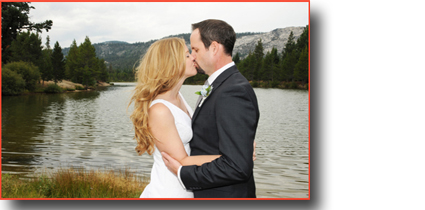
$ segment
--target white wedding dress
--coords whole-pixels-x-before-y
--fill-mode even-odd
[[[183,187],[180,183],[177,176],[172,173],[165,165],[162,159],[162,155],[155,145],[155,150],[153,154],[154,162],[152,167],[150,179],[150,183],[146,187],[140,197],[141,198],[193,198],[193,194],[192,191],[186,190]],[[190,147],[189,143],[193,135],[191,125],[191,118],[182,110],[178,107],[171,103],[165,100],[161,99],[156,99],[151,103],[151,107],[152,106],[157,103],[161,103],[168,107],[175,119],[175,124],[187,154],[190,155]],[[193,113],[191,108],[180,94],[181,99],[183,100],[187,110],[192,117]]]

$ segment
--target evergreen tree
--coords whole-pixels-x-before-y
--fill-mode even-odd
[[[29,32],[31,31],[35,31],[40,34],[44,28],[48,32],[51,28],[53,23],[51,20],[47,20],[41,23],[34,23],[30,21],[29,14],[31,9],[36,9],[28,4],[31,4],[27,2],[2,2],[2,12],[1,10],[2,18],[2,25],[1,23],[2,31],[2,62],[4,63],[9,62],[10,58],[10,52],[9,50],[13,41],[17,38],[18,34],[25,30]]]
[[[46,43],[45,46],[46,44],[46,49],[50,49],[49,50],[51,49],[50,43],[50,39],[49,35],[47,35],[46,39]]]
[[[282,80],[288,81],[292,81],[293,79],[293,75],[294,69],[298,59],[296,55],[295,49],[295,45],[294,38],[292,30],[289,36],[288,40],[282,53],[281,71],[280,78]]]
[[[43,83],[44,85],[44,81],[47,81],[52,79],[52,73],[53,69],[51,61],[52,51],[52,50],[50,47],[50,38],[51,37],[47,36],[45,46],[47,47],[43,49],[42,50],[42,61],[39,67],[39,69]]]
[[[79,52],[75,39],[74,39],[70,47],[70,49],[67,56],[66,57],[65,74],[65,78],[75,82],[81,81],[82,80],[78,77],[79,61]]]
[[[95,49],[90,40],[87,36],[84,41],[78,48],[78,59],[77,76],[76,74],[77,81],[75,82],[81,83],[86,86],[88,86],[95,85],[96,79],[98,72],[98,59],[96,56]]]
[[[294,77],[294,72],[295,66],[297,62],[296,51],[292,51],[292,52],[286,55],[282,62],[281,70],[281,79],[287,81],[293,81]]]
[[[255,67],[256,61],[253,53],[251,52],[249,52],[248,56],[239,63],[238,70],[239,68],[241,72],[249,81],[253,81],[255,77]]]
[[[42,57],[43,61],[40,67],[39,68],[41,74],[41,78],[43,81],[43,85],[44,83],[44,81],[48,81],[52,79],[53,77],[53,70],[51,58],[52,54],[52,50],[50,49],[43,49],[42,52]]]
[[[23,61],[27,62],[32,63],[37,66],[42,66],[43,62],[42,47],[41,37],[37,34],[32,33],[28,32],[22,32],[24,33],[20,33],[12,43],[10,49],[11,54],[10,59],[12,61]]]
[[[263,60],[262,66],[260,72],[261,78],[259,78],[260,80],[265,81],[271,81],[272,79],[272,69],[273,63],[271,55],[270,51],[269,53],[268,51]]]
[[[262,40],[260,39],[255,47],[254,53],[253,54],[254,58],[253,71],[254,71],[253,76],[253,80],[260,80],[261,75],[260,74],[260,70],[262,65],[264,54],[264,49],[262,44]]]
[[[285,57],[291,53],[292,53],[292,52],[295,48],[294,36],[292,30],[288,38],[287,43],[286,43],[284,48],[282,52],[282,60],[286,58]]]
[[[279,69],[278,67],[279,61],[279,57],[277,53],[277,49],[273,47],[271,52],[267,52],[267,53],[263,61],[263,63],[261,73],[263,75],[261,79],[261,80],[274,82],[274,81],[278,82],[279,81],[278,74]]]
[[[232,60],[234,61],[236,65],[239,64],[240,60],[240,57],[239,52],[237,53],[236,54],[233,58]]]
[[[105,61],[104,59],[100,59],[97,61],[99,61],[98,65],[99,71],[99,75],[98,79],[101,81],[106,82],[108,81],[109,76]]]
[[[54,46],[53,52],[52,55],[52,61],[53,75],[53,79],[55,83],[55,85],[58,81],[62,81],[65,77],[65,68],[64,57],[62,52],[62,48],[60,47],[59,42],[56,42]]]
[[[306,82],[308,82],[308,77],[309,77],[308,73],[309,67],[309,63],[308,54],[309,56],[308,50],[308,46],[305,46],[304,50],[303,50],[297,63],[295,67],[294,74],[294,78],[299,81]]]
[[[303,32],[298,39],[296,44],[296,48],[299,49],[300,52],[303,51],[306,46],[308,46],[308,25],[304,28]]]
[[[300,36],[297,41],[296,45],[298,60],[297,64],[295,65],[294,74],[294,79],[300,81],[304,82],[308,82],[308,72],[309,68],[308,64],[309,62],[308,41],[309,43],[308,36],[308,24],[304,29],[303,33]]]

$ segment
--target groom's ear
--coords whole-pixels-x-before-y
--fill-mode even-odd
[[[210,45],[209,50],[211,50],[213,54],[213,55],[217,55],[218,51],[219,53],[219,47],[220,49],[219,43],[215,41],[213,41]]]

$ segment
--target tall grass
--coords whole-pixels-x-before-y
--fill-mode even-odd
[[[127,169],[116,172],[112,170],[102,171],[87,170],[79,168],[68,168],[66,169],[60,169],[50,174],[44,173],[39,177],[28,180],[19,179],[16,175],[6,174],[2,174],[2,198],[138,198],[146,186],[149,182],[148,178],[135,176],[135,174]]]

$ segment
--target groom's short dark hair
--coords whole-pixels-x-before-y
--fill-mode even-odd
[[[192,24],[192,31],[199,29],[201,39],[204,44],[204,46],[208,49],[212,42],[215,41],[223,45],[224,47],[224,52],[228,55],[232,56],[232,53],[236,39],[236,34],[233,28],[228,24],[222,20],[208,19],[198,23]]]

